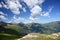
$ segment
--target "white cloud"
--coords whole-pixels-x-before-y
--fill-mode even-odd
[[[36,5],[31,9],[32,16],[34,13],[35,15],[40,14],[38,13],[42,11],[42,10],[40,6]]]
[[[8,9],[7,5],[2,2],[1,1],[2,7],[3,7]]]
[[[41,4],[46,0],[38,0],[39,4]]]
[[[36,5],[31,9],[31,14],[30,18],[31,20],[38,19],[36,17],[40,16],[42,10],[40,6]]]
[[[41,4],[45,1],[43,0],[22,0],[31,8],[36,5],[39,4]]]
[[[0,14],[0,19],[6,20],[5,19],[7,18],[5,16],[1,15]]]
[[[0,11],[0,14],[4,15],[4,13]]]
[[[19,8],[22,8],[22,6],[19,2],[19,0],[9,0],[6,2],[9,9],[11,9],[11,11],[15,14],[20,14]]]
[[[5,4],[2,2],[1,1],[0,7],[3,7],[9,9],[15,14],[20,14],[20,12],[19,8],[22,8],[22,6],[19,1],[20,0],[8,0],[4,2],[7,4]],[[1,4],[2,4],[2,5],[1,6]]]
[[[24,18],[13,16],[12,20],[8,22],[17,23],[19,23],[23,21],[24,23],[24,21],[27,22],[31,22],[29,23],[34,22],[38,22],[40,16],[49,17],[50,17],[50,13],[52,9],[51,7],[47,12],[46,11],[43,15],[42,8],[40,5],[45,1],[43,0],[23,0],[27,5],[30,9],[31,14],[28,20]],[[20,9],[19,11],[20,7],[24,12],[28,11],[24,8],[26,7],[23,8],[19,1],[20,0],[7,0],[6,3],[8,4],[4,4],[2,1],[2,5],[0,3],[0,7],[2,7],[2,6],[8,9],[9,9],[15,14],[20,14]],[[2,18],[5,19],[7,18],[3,15],[7,15],[5,14],[0,12],[1,16],[0,15],[1,20]]]
[[[33,21],[38,19],[36,16],[35,18],[33,17],[28,18]]]
[[[49,12],[46,12],[46,13],[41,16],[49,16]]]
[[[0,4],[0,9],[2,6],[2,4]]]
[[[26,21],[22,22],[26,24],[27,23],[40,23],[40,19],[38,18],[32,18],[32,20],[28,19],[26,19]]]
[[[47,12],[44,12],[43,14],[42,9],[41,7],[37,5],[38,6],[34,6],[31,10],[31,13],[30,20],[34,20],[39,19],[37,18],[41,16],[48,17],[50,18],[50,12],[52,11],[53,7],[50,7]]]
[[[20,17],[15,19],[14,19],[13,23],[19,23],[25,20],[26,19]]]
[[[41,16],[50,17],[50,12],[52,11],[53,7],[51,7],[48,11],[41,15]]]
[[[6,15],[8,14],[4,14],[4,13],[0,11],[0,15],[8,16]]]
[[[23,8],[23,11],[26,12],[26,10],[27,9]]]
[[[5,14],[2,12],[0,12],[0,19],[6,20],[8,18],[4,17],[8,15],[6,14]]]
[[[40,5],[45,1],[43,0],[23,0],[28,6],[28,7],[32,9],[30,9],[31,13],[31,14],[29,18],[30,20],[34,20],[39,19],[37,17],[41,15],[42,8],[38,5]]]
[[[38,5],[40,5],[45,1],[43,0],[23,0],[28,6],[30,9],[31,14],[29,18],[30,20],[34,21],[39,20],[39,17],[42,16],[46,17],[50,17],[50,13],[52,9],[53,8],[48,9],[48,11],[43,14],[41,6]]]
[[[27,23],[32,23],[34,21],[27,19],[25,20],[27,21],[22,22],[26,24]]]
[[[12,20],[8,22],[11,23],[18,23],[26,21],[25,20],[25,18],[24,18],[13,16]]]

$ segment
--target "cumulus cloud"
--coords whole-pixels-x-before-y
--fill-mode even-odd
[[[39,4],[41,4],[45,1],[43,0],[22,0],[31,8],[36,5]]]
[[[41,7],[37,5],[35,5],[31,10],[32,14],[39,14],[40,11],[42,11]]]
[[[31,20],[38,19],[35,17],[40,16],[42,10],[40,6],[39,5],[35,5],[31,10],[31,14],[30,18]]]
[[[7,0],[7,2],[6,2],[9,9],[15,14],[20,14],[19,8],[22,8],[22,6],[19,2],[19,0]]]
[[[7,18],[5,16],[1,15],[0,14],[0,19],[6,20],[5,19]]]
[[[2,2],[1,3],[2,7],[7,8],[8,9],[7,5]]]
[[[49,12],[46,12],[46,13],[41,16],[49,16]]]
[[[0,19],[6,20],[8,18],[4,17],[8,15],[6,14],[5,14],[2,12],[0,12]]]
[[[47,12],[44,12],[43,14],[42,9],[39,5],[35,5],[31,10],[30,20],[35,20],[39,18],[40,16],[49,17],[50,17],[50,14],[53,8],[54,7],[50,7]]]
[[[4,2],[7,4],[5,4],[2,2],[1,1],[0,7],[3,7],[9,9],[15,14],[20,14],[20,12],[19,8],[22,8],[22,6],[19,1],[20,0],[8,0]]]
[[[33,21],[39,19],[36,17],[30,17],[29,19]]]
[[[29,23],[33,23],[33,21],[29,19],[27,19],[22,23],[26,23],[24,24]]]
[[[52,11],[53,7],[51,7],[48,11],[43,14],[41,14],[41,16],[50,17],[50,12]]]
[[[8,14],[4,14],[4,13],[0,11],[0,15],[8,16],[6,15]]]
[[[42,10],[41,4],[45,1],[43,0],[23,0],[27,5],[29,7],[31,15],[30,16],[28,20],[30,20],[28,22],[35,22],[40,19],[38,18],[41,16],[47,17],[51,17],[49,16],[52,9],[53,8],[48,9],[48,11],[43,13]],[[4,7],[11,10],[13,13],[18,15],[19,13],[20,15],[20,9],[19,11],[20,7],[25,13],[27,11],[25,7],[22,7],[22,4],[20,4],[19,0],[7,0],[5,5],[3,2],[1,2],[0,7]],[[21,21],[25,21],[25,19],[27,23],[27,20],[24,18],[13,16],[12,20],[8,22],[16,23],[20,23]],[[3,16],[7,14],[1,13],[0,14],[1,14],[0,18],[5,18],[5,16]],[[1,6],[1,4],[2,4],[2,5]]]
[[[25,13],[26,11],[26,10],[23,6],[22,8],[22,4],[20,4],[20,0],[5,0],[5,3],[7,4],[2,3],[4,2],[1,2],[0,7],[3,7],[9,9],[14,13],[12,14],[18,14],[16,15],[20,14],[20,9],[22,9]]]
[[[0,4],[0,9],[2,6],[2,4]]]
[[[0,16],[1,14],[4,15],[4,13],[0,11]]]
[[[40,5],[45,1],[43,0],[23,0],[27,5],[30,9],[31,8],[30,10],[31,14],[29,18],[30,20],[34,20],[38,19],[38,16],[40,16],[42,9],[39,5]]]
[[[11,21],[8,22],[11,23],[19,23],[25,21],[25,18],[17,17],[14,15]]]
[[[31,9],[31,14],[32,16],[37,15],[39,15],[42,10],[40,6],[36,5]]]
[[[26,10],[27,9],[23,8],[23,11],[26,12]]]

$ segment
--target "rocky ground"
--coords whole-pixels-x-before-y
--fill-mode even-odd
[[[46,38],[56,39],[57,38],[60,36],[60,33],[54,33],[49,35],[45,34],[33,33],[31,33],[21,38],[17,39],[18,40],[38,40],[35,38],[41,38],[39,40],[42,38],[42,40]]]

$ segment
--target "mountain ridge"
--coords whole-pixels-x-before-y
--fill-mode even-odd
[[[3,38],[3,39],[1,38],[0,39],[3,40],[5,37],[4,38],[3,36],[8,36],[4,34],[7,34],[10,35],[8,34],[15,35],[19,38],[20,38],[30,33],[34,33],[45,34],[49,34],[56,33],[60,32],[60,21],[56,21],[54,22],[47,23],[45,24],[35,23],[23,24],[25,23],[14,24],[10,23],[0,22],[0,37],[2,36]],[[10,37],[5,39],[10,40]],[[10,36],[12,37],[14,37],[14,36]],[[15,37],[15,38],[16,38],[17,37]],[[34,37],[34,39],[35,39],[35,38]],[[2,34],[2,33],[3,33],[3,34]]]

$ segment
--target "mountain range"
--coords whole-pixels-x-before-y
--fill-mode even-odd
[[[37,23],[30,23],[26,24],[22,23],[17,24],[13,23],[15,24],[12,23],[0,22],[0,33],[5,33],[9,34],[16,35],[20,37],[21,37],[30,33],[34,33],[47,34],[57,33],[60,32],[60,21],[56,21],[52,22],[43,24]]]

